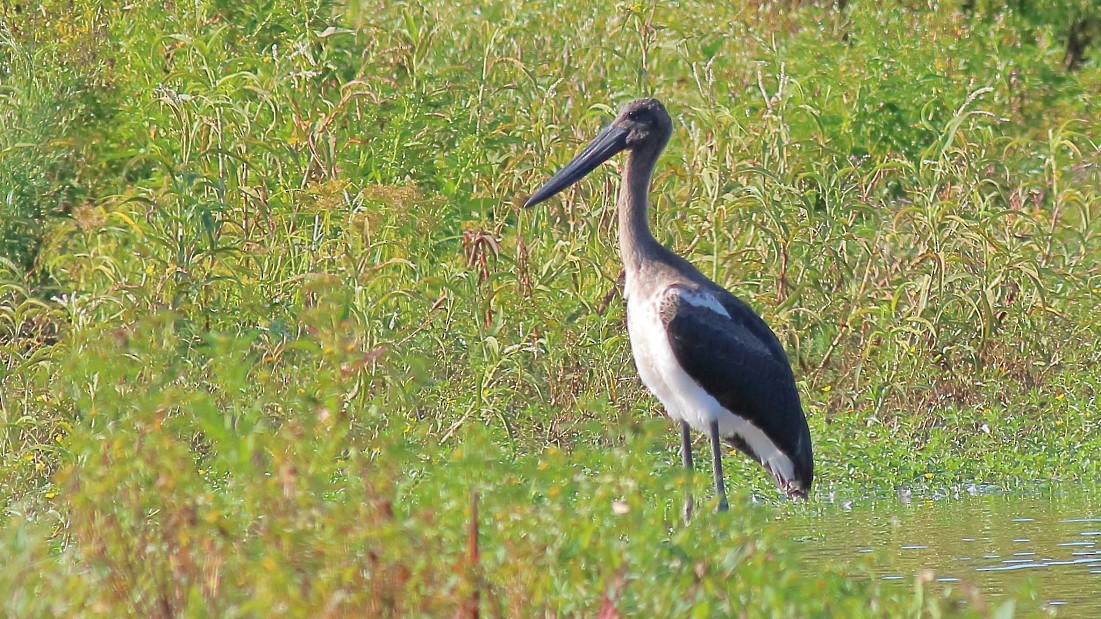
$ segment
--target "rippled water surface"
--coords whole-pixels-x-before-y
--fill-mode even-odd
[[[904,494],[889,500],[836,500],[832,507],[813,517],[786,523],[811,562],[836,562],[870,555],[877,577],[912,589],[915,576],[929,569],[934,581],[953,584],[968,583],[979,588],[990,601],[1028,586],[1039,597],[1036,606],[1017,608],[1022,615],[1051,614],[1068,617],[1101,617],[1101,496],[1097,489],[1078,485],[1021,494],[973,488],[956,496],[917,497]]]

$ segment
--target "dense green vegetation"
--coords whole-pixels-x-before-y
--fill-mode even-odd
[[[0,506],[0,602],[6,616],[459,616],[478,605],[483,616],[899,616],[1013,613],[966,588],[885,592],[861,564],[806,571],[784,532],[784,521],[824,510],[830,494],[1098,478],[1101,272],[1101,112],[1097,63],[1064,70],[1063,28],[1087,3],[984,3],[967,13],[954,3],[721,3],[617,3],[382,1],[47,2],[0,7]],[[763,313],[790,352],[816,443],[818,486],[809,506],[780,502],[763,473],[738,455],[726,461],[734,511],[679,524],[678,440],[634,374],[626,340],[614,235],[614,166],[537,210],[522,211],[520,202],[627,101],[643,94],[662,98],[678,124],[655,183],[654,233]],[[706,498],[707,470],[691,483]],[[468,548],[476,522],[480,549]]]

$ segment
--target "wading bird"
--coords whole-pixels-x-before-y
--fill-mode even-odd
[[[813,480],[813,462],[810,436],[789,361],[774,332],[748,305],[703,275],[697,268],[655,240],[647,223],[648,192],[655,163],[668,142],[672,129],[672,120],[659,100],[647,98],[628,103],[612,123],[526,202],[527,208],[542,202],[570,186],[620,151],[628,151],[618,200],[619,246],[624,266],[628,332],[637,369],[644,384],[660,400],[673,420],[680,422],[683,463],[688,473],[692,472],[691,428],[709,435],[712,452],[715,488],[720,512],[728,507],[721,465],[721,439],[760,463],[789,498],[806,498]],[[683,508],[686,520],[692,514],[693,502],[690,488]]]

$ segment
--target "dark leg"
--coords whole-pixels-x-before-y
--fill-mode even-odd
[[[693,463],[690,430],[688,423],[682,420],[681,425],[682,453],[682,460],[686,476],[686,495],[683,514],[685,524],[689,521],[692,514],[694,503],[692,493]]]
[[[715,487],[716,492],[719,499],[718,511],[722,512],[728,510],[728,503],[726,494],[722,469],[721,454],[722,456],[719,432],[718,420],[710,422],[710,433],[713,456],[713,464]]]

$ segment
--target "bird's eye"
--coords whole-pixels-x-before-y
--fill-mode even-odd
[[[644,113],[640,110],[633,110],[628,113],[628,119],[635,122],[639,122],[644,120]]]

